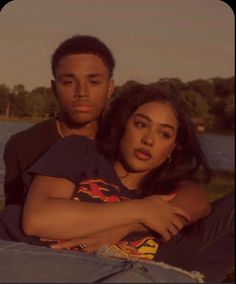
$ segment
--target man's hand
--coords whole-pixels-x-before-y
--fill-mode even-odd
[[[148,229],[143,226],[144,225],[139,224],[135,225],[136,224],[132,225],[122,226],[120,227],[111,229],[94,234],[90,236],[81,238],[77,238],[70,240],[61,241],[57,243],[53,243],[50,248],[57,249],[68,249],[81,250],[85,252],[90,253],[97,251],[102,245],[106,244],[111,245],[116,243],[119,241],[129,233],[131,232],[138,231],[143,231]],[[78,247],[81,246],[82,248]]]

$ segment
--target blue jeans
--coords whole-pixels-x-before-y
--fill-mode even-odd
[[[40,283],[45,282],[82,283],[91,283],[95,282],[104,283],[129,283],[127,282],[138,283],[177,282],[202,282],[202,277],[197,273],[190,273],[177,268],[162,264],[146,261],[131,261],[104,257],[93,254],[88,254],[80,252],[66,251],[67,250],[56,251],[46,247],[32,245],[25,243],[1,240],[0,241],[0,283],[15,282],[19,282],[24,283],[29,282],[31,283],[36,282]]]

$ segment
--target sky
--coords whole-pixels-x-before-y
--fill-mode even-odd
[[[66,39],[76,34],[80,34],[96,36],[106,43],[113,53],[116,60],[116,65],[114,76],[116,85],[121,85],[130,80],[146,83],[155,82],[162,78],[178,78],[185,82],[200,79],[209,79],[215,77],[229,78],[234,75],[235,40],[234,35],[234,14],[231,8],[225,2],[218,0],[15,0],[6,4],[0,13],[0,84],[4,84],[11,88],[17,84],[23,84],[28,91],[40,86],[49,87],[52,77],[50,67],[51,55],[60,43]]]

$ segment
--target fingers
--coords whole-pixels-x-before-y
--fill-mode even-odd
[[[80,239],[67,240],[61,241],[57,241],[59,242],[50,245],[51,248],[57,250],[65,249],[77,251],[82,251],[88,253],[92,253],[96,251],[99,247],[98,244],[97,244],[90,240],[85,238],[78,238]]]
[[[56,240],[49,239],[45,238],[40,238],[41,241],[46,242],[55,242]]]
[[[172,194],[163,195],[159,195],[160,198],[164,201],[169,202],[175,198],[176,194],[177,193],[170,193]]]
[[[81,247],[79,247],[81,244],[85,244],[85,242],[82,242],[81,239],[72,239],[74,240],[70,240],[60,241],[51,245],[51,248],[56,249],[69,249],[73,247],[77,247],[78,245],[78,250],[80,248],[81,250]],[[86,245],[82,245],[83,247]]]

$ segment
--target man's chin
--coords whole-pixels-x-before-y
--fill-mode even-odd
[[[73,117],[63,116],[63,122],[66,123],[67,126],[71,128],[76,128],[85,126],[97,120],[91,117],[83,115],[81,115],[79,116]]]

